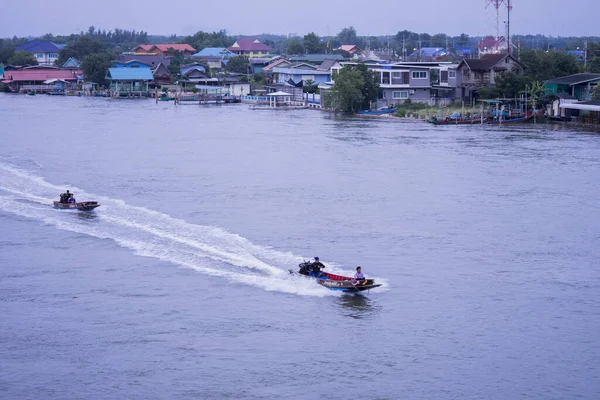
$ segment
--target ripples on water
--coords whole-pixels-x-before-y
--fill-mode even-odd
[[[417,121],[340,118],[314,111],[252,113],[245,107],[179,107],[142,101],[115,102],[103,99],[0,96],[0,107],[4,132],[0,137],[0,307],[3,322],[0,327],[0,397],[9,399],[90,398],[397,399],[597,398],[600,313],[599,241],[600,135],[545,125],[436,127]],[[330,292],[306,279],[289,275],[286,270],[318,254],[331,271],[350,274],[358,263],[385,286],[368,294],[350,295]],[[82,200],[98,200],[102,205],[94,214],[54,210],[51,201],[68,187]]]

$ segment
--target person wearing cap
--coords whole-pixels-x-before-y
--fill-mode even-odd
[[[354,276],[354,279],[357,280],[363,280],[365,279],[364,275],[361,271],[361,267],[359,266],[357,267],[356,268],[356,272]]]
[[[320,262],[320,260],[318,256],[316,256],[315,255],[314,260],[311,265],[311,269],[314,275],[318,277],[319,276],[323,275],[321,271],[321,268],[325,268],[325,266],[324,264]]]

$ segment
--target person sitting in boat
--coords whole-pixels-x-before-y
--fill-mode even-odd
[[[325,264],[321,263],[319,257],[315,256],[314,260],[311,264],[310,269],[310,274],[316,277],[319,277],[324,275],[324,273],[320,271],[322,270],[320,269],[325,268]]]
[[[68,198],[68,203],[76,203],[76,200],[73,193],[71,193],[69,199]]]
[[[365,280],[364,274],[362,273],[361,268],[359,265],[357,268],[356,266],[356,272],[354,276],[354,279],[357,280]]]
[[[68,189],[67,191],[66,189],[66,193],[62,193],[60,196],[60,203],[66,203],[68,202],[70,197],[71,197],[71,194]]]

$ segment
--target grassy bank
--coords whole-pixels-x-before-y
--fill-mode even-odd
[[[443,107],[437,106],[430,106],[426,104],[407,101],[399,106],[395,114],[398,117],[411,117],[425,119],[429,119],[434,116],[438,116],[438,117],[451,115],[456,112],[463,113],[479,113],[479,108],[474,109],[466,106],[463,108],[461,104],[452,104]]]

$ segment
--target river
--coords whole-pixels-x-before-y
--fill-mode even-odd
[[[600,209],[600,134],[548,125],[464,126],[435,127],[421,121],[335,117],[315,110],[253,111],[247,105],[199,106],[97,98],[0,95],[0,398],[9,399],[597,399],[600,395]],[[339,294],[287,271],[315,255],[334,273],[352,274],[357,265],[384,286],[361,295]],[[67,188],[81,201],[98,200],[102,206],[92,213],[52,209],[52,202]]]

